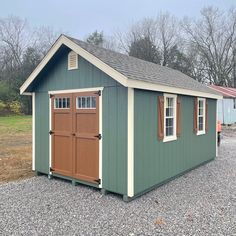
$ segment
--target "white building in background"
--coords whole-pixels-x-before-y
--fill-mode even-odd
[[[236,88],[225,87],[213,85],[208,86],[223,95],[223,99],[218,101],[217,106],[218,104],[218,120],[223,124],[229,125],[232,124],[236,123]]]

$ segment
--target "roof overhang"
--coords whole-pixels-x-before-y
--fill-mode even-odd
[[[69,38],[62,34],[56,41],[43,59],[23,84],[20,89],[20,94],[27,95],[32,95],[26,91],[27,89],[43,69],[58,50],[63,44],[88,61],[102,71],[124,86],[134,88],[147,90],[164,92],[180,94],[191,96],[197,96],[210,98],[217,99],[222,99],[223,96],[210,93],[199,92],[197,91],[180,88],[162,85],[154,83],[137,80],[129,79],[125,76],[102,61],[98,58],[91,54],[74,42]]]

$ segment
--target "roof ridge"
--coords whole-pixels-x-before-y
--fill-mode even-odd
[[[176,69],[166,66],[161,65],[153,62],[148,61],[132,56],[119,52],[109,49],[96,45],[92,44],[82,40],[63,34],[64,36],[73,40],[75,40],[81,43],[83,43],[89,45],[90,47],[94,47],[94,48],[103,50],[108,51],[112,53],[118,54],[124,56],[128,57],[126,58],[131,58],[135,60],[140,61],[140,63],[144,63],[151,64],[155,66],[156,66],[169,70],[173,70],[177,72],[185,75],[189,77],[194,80],[193,78],[182,72]]]

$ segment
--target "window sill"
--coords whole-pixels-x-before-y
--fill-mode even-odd
[[[197,135],[203,135],[207,133],[204,131],[199,131],[198,130]]]
[[[177,140],[177,136],[171,136],[167,137],[164,137],[163,142],[168,142]]]

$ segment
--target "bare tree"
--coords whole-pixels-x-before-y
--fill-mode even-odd
[[[233,66],[234,62],[233,57],[233,53],[236,37],[236,13],[235,9],[231,9],[229,12],[225,13],[216,8],[210,7],[204,8],[201,12],[201,17],[199,20],[195,20],[185,19],[182,25],[184,29],[188,36],[188,40],[190,44],[194,46],[198,51],[199,56],[198,60],[203,61],[201,71],[204,71],[204,75],[207,82],[227,86],[232,86],[232,82]]]
[[[161,52],[162,58],[162,65],[164,66],[168,66],[169,59],[169,55],[171,51],[171,49],[177,46],[178,46],[180,39],[180,30],[178,21],[176,17],[172,16],[168,13],[161,13],[157,16],[156,23],[156,33],[157,31],[155,42],[156,40],[158,48]]]

